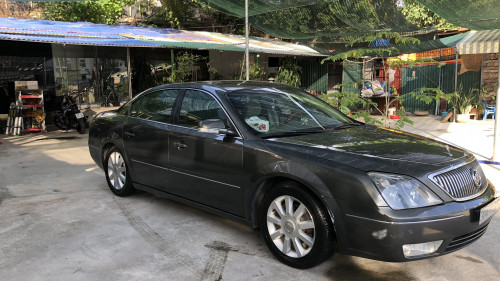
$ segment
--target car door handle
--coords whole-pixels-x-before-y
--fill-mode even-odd
[[[134,137],[136,135],[134,133],[130,132],[124,132],[125,135],[130,137]]]
[[[175,142],[172,144],[180,150],[184,148],[185,148],[189,147],[185,144],[181,142]]]

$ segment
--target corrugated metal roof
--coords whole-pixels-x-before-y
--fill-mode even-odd
[[[113,38],[101,38],[97,40],[95,38],[77,37],[73,37],[37,35],[9,34],[5,34],[0,32],[0,40],[26,41],[29,42],[53,43],[58,44],[84,45],[99,46],[133,47],[165,47],[163,46],[152,42],[142,41],[134,39],[124,38],[119,39]]]
[[[181,30],[131,26],[127,25],[108,25],[83,22],[59,22],[55,21],[0,18],[0,39],[9,40],[65,44],[107,46],[134,47],[179,48],[200,49],[210,49],[236,51],[244,51],[244,37],[217,33],[203,32],[194,32]],[[250,42],[250,48],[251,52],[307,56],[323,56],[307,46],[257,37],[251,37]]]
[[[500,47],[500,29],[496,29],[494,30],[472,31],[464,38],[456,44],[456,46],[460,54],[474,54],[495,53],[499,53]]]

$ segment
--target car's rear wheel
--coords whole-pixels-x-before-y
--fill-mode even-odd
[[[126,162],[121,152],[118,148],[114,147],[108,151],[106,155],[104,165],[105,169],[106,179],[109,187],[114,194],[123,197],[132,194],[135,190],[131,181]]]
[[[292,267],[299,268],[308,268],[313,267],[321,263],[333,254],[334,242],[334,236],[333,225],[325,208],[318,200],[297,183],[293,182],[284,182],[270,190],[264,197],[260,207],[259,218],[260,228],[266,242],[272,253],[282,262]]]

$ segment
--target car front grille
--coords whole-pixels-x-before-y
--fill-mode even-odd
[[[435,174],[430,175],[429,178],[440,187],[449,195],[454,199],[458,201],[463,201],[471,199],[480,195],[487,187],[487,181],[484,174],[477,161],[469,163],[469,164],[439,172]]]
[[[454,238],[450,244],[448,246],[445,251],[446,253],[458,250],[474,242],[480,238],[486,231],[488,224],[484,226],[473,232]]]

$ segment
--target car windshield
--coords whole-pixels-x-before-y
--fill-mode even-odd
[[[292,89],[284,91],[274,89],[260,88],[261,89],[241,90],[232,92],[228,94],[229,99],[239,113],[241,118],[260,136],[265,137],[271,137],[284,135],[321,132],[328,129],[335,128],[345,128],[354,125],[360,124],[353,121],[321,100],[309,94],[298,89]]]

